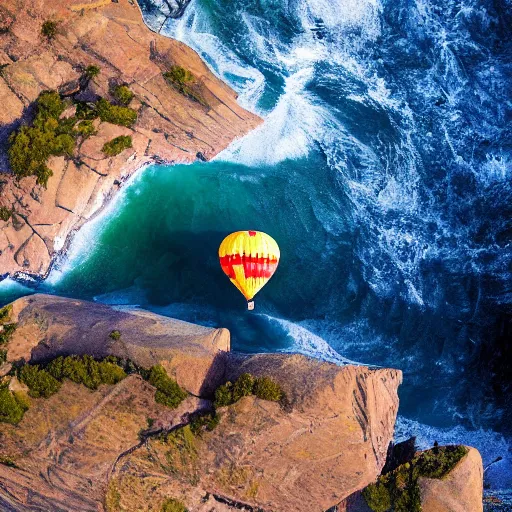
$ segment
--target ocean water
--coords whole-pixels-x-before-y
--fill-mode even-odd
[[[181,20],[164,20],[156,0],[142,2],[147,24],[192,46],[215,72],[238,92],[240,104],[265,118],[264,125],[229,147],[212,162],[170,166],[150,166],[135,176],[101,215],[78,232],[67,255],[58,261],[46,283],[0,282],[0,300],[6,301],[35,289],[114,304],[136,304],[173,317],[231,329],[233,348],[245,351],[296,351],[343,364],[352,361],[404,370],[397,440],[415,434],[421,447],[438,442],[463,442],[480,448],[486,466],[502,456],[486,470],[486,483],[491,490],[512,488],[510,347],[512,290],[512,10],[511,1],[392,0],[193,0]],[[282,250],[278,272],[256,298],[256,311],[246,312],[244,299],[221,272],[216,251],[225,234],[239,229],[263,230],[276,238]]]

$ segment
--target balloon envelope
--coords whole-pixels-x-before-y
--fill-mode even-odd
[[[256,231],[239,231],[229,235],[224,239],[219,248],[219,257],[222,270],[249,302],[272,276],[277,268],[280,256],[280,250],[275,240],[265,233]]]

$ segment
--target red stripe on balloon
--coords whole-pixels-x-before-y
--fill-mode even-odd
[[[232,266],[239,265],[243,265],[245,278],[254,277],[270,278],[276,270],[278,262],[277,258],[273,258],[245,255],[236,254],[219,257],[220,263],[225,274],[232,279],[236,279],[236,275]]]

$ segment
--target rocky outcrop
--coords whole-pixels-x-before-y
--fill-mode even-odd
[[[243,135],[258,125],[261,120],[238,106],[235,93],[210,72],[195,52],[181,43],[151,32],[143,22],[136,0],[58,0],[2,0],[0,7],[0,193],[0,205],[16,212],[8,221],[0,220],[0,276],[20,272],[45,275],[55,255],[65,247],[71,233],[94,215],[128,177],[145,163],[155,161],[186,162],[213,157],[234,139]],[[33,118],[33,103],[43,90],[57,90],[66,95],[79,93],[77,98],[86,101],[102,96],[110,99],[111,87],[116,84],[127,84],[135,95],[129,106],[137,111],[138,119],[132,129],[96,121],[97,134],[77,146],[73,158],[53,157],[47,162],[53,173],[46,189],[36,184],[34,176],[16,182],[10,173],[6,155],[8,136],[22,123]],[[196,87],[204,101],[198,102],[169,85],[161,75],[175,65],[184,67],[195,76]],[[120,135],[131,135],[133,147],[115,157],[107,158],[101,150],[104,143]],[[41,35],[42,23],[49,20],[57,22],[57,35],[51,40]],[[100,68],[100,74],[88,83],[82,92],[84,69],[91,64]]]
[[[483,468],[481,455],[476,449],[468,447],[468,453],[456,466],[453,470],[441,479],[419,478],[422,512],[483,512]]]
[[[376,483],[354,493],[336,507],[336,512],[378,512],[398,509],[410,512],[483,512],[483,469],[481,456],[475,448],[460,446],[446,446],[415,453],[414,458],[380,477]],[[421,473],[431,473],[428,477]]]
[[[8,320],[19,325],[7,343],[8,362],[23,358],[37,363],[60,354],[87,353],[100,357],[107,354],[128,357],[143,365],[162,363],[187,391],[206,397],[221,380],[235,379],[244,372],[269,377],[279,384],[287,397],[278,403],[247,396],[229,406],[218,408],[219,424],[197,436],[186,424],[195,411],[212,409],[211,401],[190,396],[175,412],[153,402],[154,388],[134,374],[114,386],[103,386],[94,393],[68,382],[50,399],[35,399],[17,428],[0,423],[1,455],[13,458],[18,468],[0,466],[0,503],[9,503],[7,510],[36,510],[38,502],[56,510],[158,510],[165,497],[177,497],[191,511],[261,510],[266,511],[324,511],[376,479],[384,464],[386,451],[391,440],[398,406],[397,389],[401,382],[401,371],[324,363],[301,355],[269,354],[252,355],[226,354],[229,349],[228,334],[224,329],[209,329],[161,317],[141,310],[126,310],[65,298],[37,295],[15,301]],[[118,330],[121,338],[114,340],[109,334]],[[151,429],[145,430],[147,418],[151,418]],[[162,437],[147,433],[170,432]]]
[[[53,359],[59,355],[87,354],[100,358],[110,355],[131,360],[140,366],[149,367],[155,364],[162,364],[184,389],[195,395],[209,395],[224,380],[225,366],[225,355],[230,349],[230,335],[228,329],[213,329],[165,317],[143,310],[114,308],[100,304],[60,297],[39,294],[19,299],[13,303],[12,322],[17,322],[18,326],[7,346],[7,362],[22,359],[35,363]],[[119,333],[120,338],[112,334],[115,330]]]

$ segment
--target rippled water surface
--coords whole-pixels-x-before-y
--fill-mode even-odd
[[[107,210],[78,234],[67,257],[60,262],[40,289],[110,303],[140,304],[171,316],[230,328],[236,350],[297,351],[340,362],[351,360],[377,365],[390,365],[404,370],[398,438],[416,433],[421,446],[437,441],[476,444],[488,464],[500,455],[504,459],[490,467],[485,475],[492,488],[511,487],[510,437],[512,420],[510,392],[510,315],[512,299],[512,168],[511,163],[512,5],[506,1],[296,0],[193,0],[181,21],[163,19],[157,1],[144,3],[147,23],[197,49],[213,70],[239,92],[242,105],[266,118],[262,126],[206,164],[153,166],[136,176]],[[255,313],[246,313],[243,299],[220,271],[215,251],[225,234],[240,228],[268,231],[282,247],[282,262],[274,278],[257,297]],[[3,300],[31,291],[5,280],[0,289]]]

